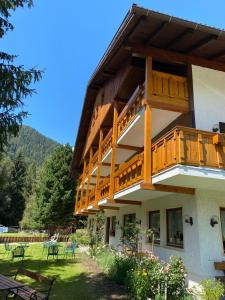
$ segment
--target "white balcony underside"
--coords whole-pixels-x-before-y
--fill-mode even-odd
[[[101,199],[98,203],[98,205],[102,206],[113,207],[122,207],[127,205],[128,204],[124,204],[118,203],[108,202],[108,200],[106,197],[105,199]]]
[[[119,192],[114,195],[114,199],[118,199],[138,201],[144,201],[164,196],[172,193],[157,191],[153,191],[141,189],[141,185],[139,185],[143,182],[139,182],[139,183],[134,185]]]
[[[88,210],[92,210],[99,211],[99,209],[94,207],[93,205],[89,205],[87,208]]]
[[[139,147],[143,147],[144,143],[144,108],[142,108],[138,113],[136,116],[126,129],[117,140],[117,144],[121,144]],[[178,117],[182,114],[181,113],[164,110],[156,109],[152,109],[152,124],[154,124],[153,128],[152,129],[152,135],[153,139],[156,136],[165,128]]]
[[[154,175],[152,180],[153,184],[161,184],[178,186],[194,188],[225,191],[225,170],[221,169],[202,167],[198,167],[182,165],[176,165],[164,171],[163,171],[158,174]]]

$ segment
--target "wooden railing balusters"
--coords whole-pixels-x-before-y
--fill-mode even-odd
[[[204,165],[204,161],[203,146],[203,141],[202,134],[200,133],[197,134],[198,138],[198,152],[199,156],[198,154],[199,160],[199,164],[200,166]]]

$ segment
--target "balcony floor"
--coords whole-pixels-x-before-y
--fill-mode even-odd
[[[195,188],[211,190],[216,190],[225,191],[225,170],[217,168],[200,167],[181,165],[176,165],[172,167],[153,176],[152,180],[153,184],[161,184],[177,186]]]

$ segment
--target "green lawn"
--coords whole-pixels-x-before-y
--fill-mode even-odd
[[[50,277],[56,276],[57,278],[54,284],[50,299],[58,300],[67,299],[65,300],[94,299],[93,295],[89,284],[90,278],[82,262],[84,258],[83,254],[77,251],[75,259],[70,258],[64,259],[63,252],[63,243],[60,249],[60,253],[58,261],[51,258],[47,262],[46,255],[42,255],[42,244],[41,243],[37,244],[30,244],[30,247],[26,251],[26,257],[24,261],[17,260],[13,261],[8,257],[4,254],[4,246],[0,244],[0,274],[13,274],[19,266],[23,266],[23,267],[34,271],[47,276]],[[23,278],[27,283],[32,285],[34,283],[27,279]]]

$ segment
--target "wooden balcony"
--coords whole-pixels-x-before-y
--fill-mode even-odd
[[[102,199],[107,198],[111,195],[112,189],[114,194],[144,180],[144,152],[140,153],[144,145],[144,114],[146,103],[149,103],[153,110],[154,119],[157,119],[157,112],[160,108],[168,113],[172,112],[168,119],[168,124],[174,120],[177,116],[176,112],[180,114],[189,111],[188,81],[186,77],[173,75],[153,70],[151,79],[152,89],[152,93],[150,99],[144,99],[145,88],[145,84],[137,87],[127,104],[117,118],[116,122],[104,138],[99,144],[99,150],[95,152],[80,179],[82,189],[82,182],[85,182],[86,186],[89,191],[87,204],[96,204]],[[168,133],[152,145],[152,176],[176,164],[206,165],[217,167],[219,162],[215,162],[205,145],[205,150],[200,148],[200,143],[206,143],[206,136],[213,138],[213,133],[208,133],[204,135],[199,135],[195,129],[187,128],[186,129],[179,127]],[[111,161],[113,157],[112,146],[116,147],[113,187],[110,184]],[[157,122],[155,136],[162,130]],[[92,188],[92,185],[98,183],[98,188]],[[197,148],[199,152],[193,153]],[[186,140],[183,139],[182,134],[185,136]],[[87,182],[91,182],[91,186],[88,185]],[[214,143],[212,147],[217,148]],[[132,138],[137,135],[137,139]],[[221,167],[221,161],[218,166]],[[83,203],[79,205],[83,207]],[[166,120],[166,115],[164,114]]]
[[[156,108],[167,109],[176,111],[187,112],[189,111],[189,102],[188,85],[188,81],[186,77],[174,75],[162,72],[154,71],[153,69],[152,74],[152,96],[150,101],[152,106]]]
[[[118,137],[118,139],[121,135],[129,125],[134,119],[143,106],[142,99],[143,101],[144,95],[144,86],[139,86],[135,91],[127,104],[121,113],[118,119],[118,126],[117,124],[118,130],[117,128]]]
[[[112,128],[108,133],[104,139],[102,143],[101,148],[102,157],[104,157],[104,156],[111,147],[112,143]]]
[[[88,197],[88,201],[87,206],[89,205],[93,205],[95,201],[95,193],[96,189],[94,186],[89,193]]]
[[[105,177],[101,183],[100,182],[99,189],[97,199],[98,200],[100,200],[108,197],[109,195],[110,183],[110,179],[111,178],[107,177],[106,178]]]
[[[152,149],[152,173],[153,175],[166,169],[176,164],[195,166],[199,167],[220,168],[224,169],[225,163],[225,145],[215,137],[220,136],[222,140],[224,135],[220,135],[210,132],[198,130],[193,128],[177,127],[165,135],[153,144]]]
[[[121,164],[118,170],[115,175],[115,192],[117,192],[130,186],[142,180],[143,180],[143,175],[144,157],[143,153],[139,154],[138,154],[129,160],[128,162]]]

